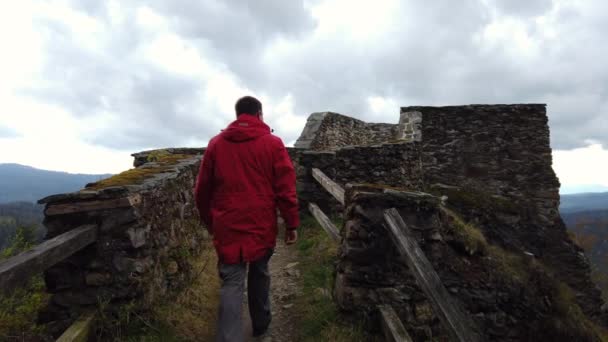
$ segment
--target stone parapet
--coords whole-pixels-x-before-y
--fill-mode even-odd
[[[161,154],[153,161],[143,164],[136,168],[97,183],[89,184],[87,188],[75,193],[50,196],[40,201],[46,205],[44,224],[48,229],[47,238],[51,238],[83,224],[95,224],[98,230],[96,242],[46,271],[44,276],[48,291],[52,293],[50,310],[51,314],[43,315],[59,324],[72,320],[85,307],[133,300],[145,307],[173,290],[178,289],[193,275],[189,257],[199,254],[206,234],[199,220],[193,197],[193,187],[200,161],[201,155],[175,154],[170,152]]]

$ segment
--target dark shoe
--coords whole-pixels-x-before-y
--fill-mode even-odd
[[[253,333],[253,337],[257,338],[259,337],[263,337],[267,335],[270,336],[270,326],[271,322],[269,322],[269,324],[262,330],[256,330],[254,327]],[[261,339],[260,340],[261,342]]]
[[[271,329],[266,329],[266,331],[260,334],[258,334],[254,333],[254,341],[257,342],[272,342]]]

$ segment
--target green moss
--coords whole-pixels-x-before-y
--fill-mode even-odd
[[[121,173],[94,183],[87,187],[88,190],[98,190],[109,187],[116,186],[120,186],[140,184],[145,180],[155,175],[169,170],[172,166],[185,159],[192,158],[192,155],[174,154],[158,152],[159,153],[151,154],[152,157],[148,156],[149,161],[153,161],[158,165],[154,167],[136,168],[125,171]]]
[[[148,162],[155,162],[171,154],[171,153],[166,150],[166,149],[163,149],[159,150],[151,151],[146,158]]]

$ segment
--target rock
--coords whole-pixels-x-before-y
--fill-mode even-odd
[[[314,292],[321,297],[330,298],[331,298],[331,295],[329,290],[324,288],[316,288]]]
[[[298,270],[291,269],[287,269],[286,271],[287,275],[291,276],[292,277],[299,278],[300,276],[300,271]]]
[[[288,264],[283,268],[286,269],[290,269],[300,264],[298,263],[300,262],[293,262]]]
[[[119,255],[115,255],[113,259],[113,265],[118,272],[125,273],[130,273],[134,271],[135,267],[135,259]]]
[[[136,212],[133,208],[126,208],[128,209],[113,210],[110,215],[104,216],[101,223],[99,228],[101,232],[108,232],[134,222],[138,219]]]
[[[86,284],[90,286],[101,286],[110,284],[112,282],[112,278],[110,274],[106,273],[91,272],[91,273],[86,274],[85,279]]]
[[[296,293],[289,293],[285,294],[280,294],[278,297],[279,301],[286,301],[294,299],[296,297]]]
[[[174,261],[170,261],[167,266],[166,271],[167,269],[167,274],[172,275],[176,274],[178,272],[179,268],[178,264]]]
[[[138,273],[144,273],[150,269],[153,263],[151,258],[149,257],[145,257],[147,258],[140,259],[135,261],[134,266],[134,271]]]
[[[139,248],[147,244],[147,237],[151,227],[149,223],[145,228],[137,227],[133,227],[128,229],[127,231],[131,244],[134,248]]]
[[[65,291],[53,295],[52,300],[53,303],[62,307],[70,307],[80,305],[90,305],[97,304],[98,300],[95,292],[89,291]]]
[[[427,302],[423,302],[421,303],[417,303],[414,308],[416,319],[420,322],[425,323],[430,322],[433,320],[434,316],[433,311],[429,303]]]
[[[430,240],[433,241],[443,241],[442,235],[438,232],[435,232],[431,235]]]
[[[104,265],[102,261],[98,259],[94,259],[88,264],[87,268],[92,270],[96,270],[101,269]]]
[[[285,306],[284,304],[282,308],[285,309],[289,309],[295,305],[293,304],[286,304]]]

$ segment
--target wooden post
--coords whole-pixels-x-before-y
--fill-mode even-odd
[[[322,227],[330,236],[334,241],[338,242],[340,239],[339,231],[335,226],[330,220],[316,204],[311,202],[309,205],[309,210]]]
[[[382,321],[382,326],[386,342],[413,342],[412,338],[409,335],[406,330],[401,321],[392,307],[388,305],[379,305],[378,308],[379,309]]]
[[[61,261],[95,241],[97,237],[97,226],[93,225],[84,225],[48,240],[36,246],[30,250],[8,259],[0,263],[0,287],[5,291],[11,290],[24,283],[32,276],[41,272]]]
[[[58,342],[85,342],[89,341],[89,337],[95,320],[95,310],[91,310],[84,313],[55,341]]]
[[[320,170],[316,168],[313,168],[312,171],[313,178],[317,180],[322,187],[324,188],[335,198],[343,205],[345,204],[344,195],[344,189],[328,177]]]
[[[394,207],[384,211],[384,219],[389,229],[391,237],[416,279],[418,284],[425,293],[432,305],[435,313],[437,314],[448,332],[452,341],[469,342],[474,342],[480,339],[472,330],[472,322],[454,302],[442,283],[437,273],[420,248],[399,213]]]

